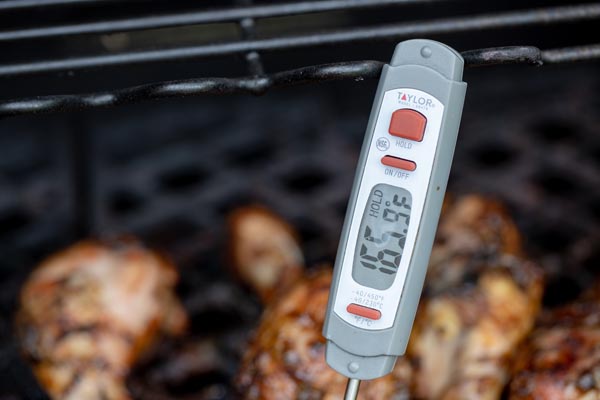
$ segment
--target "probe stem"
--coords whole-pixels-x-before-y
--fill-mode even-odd
[[[359,388],[361,381],[358,379],[352,379],[352,378],[348,380],[348,382],[344,396],[344,400],[356,400],[358,394]]]

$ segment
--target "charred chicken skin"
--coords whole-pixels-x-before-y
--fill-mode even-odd
[[[259,207],[246,207],[233,212],[229,226],[233,264],[236,275],[256,291],[267,306],[254,340],[248,347],[236,383],[246,399],[315,399],[338,400],[345,390],[346,379],[327,366],[324,358],[325,342],[321,332],[324,321],[331,280],[331,268],[323,267],[314,272],[305,274],[303,257],[293,228],[277,216]],[[361,397],[368,400],[404,398],[396,396],[405,394],[410,370],[407,364],[399,363],[392,375],[379,380],[362,384]]]
[[[499,203],[474,196],[468,196],[454,201],[450,200],[445,205],[430,263],[425,291],[417,315],[407,353],[413,367],[412,395],[416,398],[454,400],[479,399],[498,399],[509,378],[511,363],[520,344],[531,330],[540,307],[543,287],[541,272],[538,267],[517,257],[521,252],[519,235],[515,226]]]
[[[311,399],[337,400],[343,397],[346,381],[344,377],[333,370],[326,364],[324,355],[325,341],[321,333],[324,321],[332,276],[330,267],[308,274],[298,281],[266,309],[259,327],[245,354],[237,381],[238,386],[245,399]],[[365,400],[406,399],[410,368],[405,362],[398,362],[392,374],[376,380],[365,382],[361,385],[360,398]]]
[[[521,251],[518,231],[502,207],[495,202],[476,196],[466,196],[445,204],[424,293],[406,356],[399,359],[392,374],[379,379],[362,383],[360,397],[366,399],[498,399],[507,381],[510,364],[518,346],[531,329],[541,301],[542,277],[537,267],[519,258]],[[257,331],[244,356],[237,383],[245,399],[337,399],[343,396],[346,379],[328,367],[324,359],[324,340],[321,334],[332,272],[328,269],[301,279],[291,288],[269,303]]]
[[[125,379],[133,364],[161,333],[175,335],[182,333],[187,323],[186,314],[172,291],[177,281],[177,272],[170,263],[148,250],[135,243],[121,243],[109,245],[89,241],[82,242],[54,255],[45,261],[32,273],[21,292],[21,305],[17,318],[17,328],[25,354],[31,361],[34,373],[53,400],[127,400],[131,398],[125,386]]]
[[[523,347],[515,367],[515,375],[510,386],[510,400],[591,400],[600,399],[600,283],[596,285],[576,301],[565,306],[544,312],[538,322],[536,328]]]

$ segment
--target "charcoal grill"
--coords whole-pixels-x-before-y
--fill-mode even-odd
[[[435,1],[417,0],[327,0],[304,2],[207,2],[202,6],[181,0],[167,2],[92,0],[0,0],[0,81],[0,257],[0,399],[46,399],[19,354],[11,323],[20,285],[36,263],[51,252],[81,237],[132,233],[175,258],[183,277],[179,290],[193,320],[191,335],[178,343],[167,342],[131,378],[130,387],[139,399],[235,399],[230,382],[245,340],[261,310],[256,301],[229,278],[222,263],[224,219],[230,209],[243,204],[261,202],[287,218],[299,229],[309,264],[332,261],[378,74],[398,39],[427,37],[444,41],[463,52],[468,68],[465,77],[470,86],[449,188],[454,193],[483,192],[507,202],[526,237],[529,252],[542,263],[551,278],[545,301],[550,307],[575,297],[596,274],[600,255],[600,80],[598,60],[600,56],[600,3]],[[181,365],[180,353],[198,354],[195,365]]]

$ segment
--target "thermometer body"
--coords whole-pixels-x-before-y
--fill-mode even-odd
[[[447,46],[435,41],[418,39],[402,42],[397,46],[390,64],[383,69],[367,129],[337,255],[324,330],[327,341],[326,360],[332,368],[352,379],[373,379],[390,373],[397,358],[405,352],[423,285],[451,166],[467,84],[462,82],[463,60],[459,53]]]

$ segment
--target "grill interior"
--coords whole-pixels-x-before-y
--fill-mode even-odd
[[[262,98],[236,94],[224,97],[198,97],[132,105],[117,108],[11,118],[0,121],[0,349],[0,399],[46,399],[19,354],[11,323],[20,285],[37,262],[55,250],[85,236],[137,235],[175,260],[183,278],[178,290],[192,319],[191,335],[177,342],[165,342],[132,376],[129,385],[137,399],[235,399],[230,383],[246,339],[261,311],[257,301],[230,278],[224,264],[224,223],[227,212],[241,204],[262,203],[285,217],[299,230],[308,264],[333,261],[354,171],[376,84],[377,64],[374,69],[346,70],[333,74],[331,80],[356,78],[339,82],[275,90]],[[597,62],[537,67],[519,65],[465,70],[469,89],[448,191],[455,193],[482,192],[506,201],[524,235],[529,252],[549,273],[545,304],[551,307],[574,298],[597,273],[596,266],[600,258],[600,115],[600,82]],[[3,74],[2,65],[31,64],[83,51],[90,42],[108,54],[116,35],[93,35],[10,40],[0,32],[0,45],[6,49],[0,72],[4,77],[0,109],[2,116],[91,107],[78,93],[102,90],[114,91],[127,86],[170,79],[190,79],[197,83],[201,77],[252,75],[332,62],[372,59],[386,61],[393,50],[393,42],[362,39],[330,48],[289,48],[249,56],[172,64],[119,65],[110,68],[60,75]],[[364,10],[338,10],[326,13],[271,18],[255,32],[248,21],[244,31],[234,32],[247,40],[280,34],[302,36],[322,25],[353,27],[482,13],[498,14],[526,7],[509,3],[479,5],[468,2],[422,2],[389,8],[391,2]],[[430,35],[462,50],[522,44],[543,49],[580,48],[594,42],[593,20],[566,24],[572,35],[548,35],[565,28],[565,23],[488,32]],[[28,3],[21,0],[0,2],[1,17],[18,16],[5,31],[20,31],[37,19],[56,24],[85,19],[90,10],[101,12],[104,18],[119,19],[135,16],[139,6],[116,7],[109,1],[75,1],[67,7],[58,4],[28,20],[23,15],[32,9],[8,10],[11,4]],[[171,30],[130,33],[129,46],[172,40],[187,45],[196,33],[201,41],[222,43],[226,30],[208,36],[185,26]],[[191,3],[145,4],[153,14],[182,13]],[[47,106],[30,101],[33,95],[49,95]],[[558,2],[531,2],[527,7],[558,7]],[[53,96],[59,93],[75,94],[67,103]],[[220,10],[254,9],[239,3],[226,8]],[[139,92],[133,102],[150,97]]]

